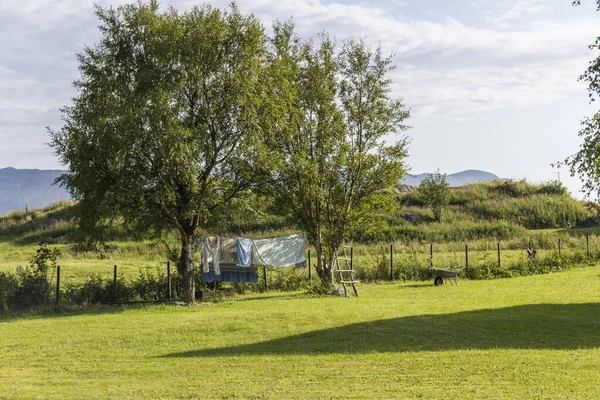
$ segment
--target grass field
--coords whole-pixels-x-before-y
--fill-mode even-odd
[[[263,399],[304,398],[597,398],[600,372],[600,268],[593,267],[546,275],[493,281],[460,281],[458,286],[435,287],[429,282],[400,284],[360,285],[360,298],[309,297],[296,293],[241,296],[228,301],[191,307],[153,306],[134,308],[102,308],[80,314],[66,313],[40,317],[25,317],[0,321],[2,352],[0,360],[0,398],[244,398]]]

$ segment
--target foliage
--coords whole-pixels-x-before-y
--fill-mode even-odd
[[[35,254],[30,261],[29,267],[24,269],[20,268],[17,271],[17,280],[18,284],[14,293],[14,297],[12,303],[15,308],[21,308],[25,309],[49,304],[50,290],[50,284],[48,274],[49,268],[55,271],[60,253],[58,249],[49,249],[45,243],[41,242]]]
[[[173,9],[160,13],[158,1],[151,1],[105,9],[97,7],[96,14],[100,22],[101,39],[94,47],[86,47],[78,57],[81,76],[74,84],[77,92],[72,105],[61,110],[65,124],[59,131],[51,131],[51,146],[70,171],[59,179],[71,192],[78,203],[77,213],[82,240],[105,240],[107,230],[115,220],[123,217],[123,222],[140,231],[153,230],[159,232],[168,227],[178,232],[181,240],[181,252],[178,269],[185,282],[185,298],[194,301],[192,256],[199,229],[216,223],[226,215],[233,199],[243,194],[261,179],[262,168],[269,164],[261,145],[261,133],[257,123],[260,98],[260,76],[265,40],[262,26],[255,17],[243,15],[233,4],[228,12],[205,5],[179,14]]]
[[[597,199],[600,199],[600,159],[599,155],[600,141],[600,110],[592,116],[584,118],[581,123],[582,127],[578,134],[582,139],[582,143],[578,152],[562,161],[557,163],[558,166],[565,165],[569,167],[572,176],[578,175],[583,181],[583,190],[588,196],[595,195]],[[594,44],[590,45],[589,49],[594,52],[595,59],[590,62],[585,72],[580,76],[579,80],[588,83],[588,94],[590,102],[594,102],[600,94],[600,55],[597,54],[600,49],[600,37],[597,37]],[[574,5],[579,5],[580,1],[578,0],[573,2]],[[598,7],[600,11],[600,1],[597,1]]]
[[[15,306],[15,293],[17,290],[19,283],[18,277],[8,272],[0,271],[0,316],[5,314],[12,310]]]
[[[442,209],[449,204],[449,186],[446,179],[446,174],[441,174],[438,170],[436,173],[427,175],[417,188],[417,192],[424,205],[431,209],[437,222],[442,222]]]
[[[274,120],[265,119],[266,131],[273,132],[269,145],[274,154],[278,155],[276,172],[271,186],[279,212],[292,217],[296,225],[307,233],[317,252],[317,271],[325,286],[331,285],[333,277],[333,261],[339,247],[347,238],[350,230],[370,224],[386,188],[398,182],[405,170],[406,138],[388,145],[382,140],[384,135],[403,132],[407,127],[402,122],[410,115],[401,100],[392,98],[390,72],[393,68],[391,58],[383,56],[381,48],[372,50],[362,41],[348,40],[337,53],[333,40],[322,34],[317,45],[310,42],[303,42],[296,36],[292,23],[275,24],[266,77],[270,93],[277,93],[265,114],[275,116]]]

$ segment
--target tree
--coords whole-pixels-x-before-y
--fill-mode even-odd
[[[422,200],[425,205],[431,209],[437,222],[442,222],[442,212],[444,207],[448,205],[449,201],[449,186],[446,179],[447,179],[446,174],[442,174],[438,171],[433,174],[428,174],[417,188],[418,195]]]
[[[295,35],[292,23],[275,25],[270,47],[268,87],[271,93],[277,93],[276,101],[268,105],[269,111],[264,114],[278,117],[274,120],[264,119],[265,130],[273,133],[268,143],[277,156],[277,173],[273,178],[272,188],[278,211],[291,217],[294,222],[307,233],[316,250],[318,275],[327,288],[333,285],[333,265],[336,254],[351,229],[364,223],[371,218],[380,198],[385,195],[385,189],[397,183],[405,173],[406,138],[400,136],[389,146],[383,140],[384,135],[399,134],[407,128],[402,122],[410,115],[402,102],[391,95],[392,82],[388,75],[392,67],[391,58],[383,56],[380,47],[373,51],[362,41],[347,40],[338,53],[332,40],[324,33],[317,44],[303,42]]]
[[[262,26],[255,17],[242,15],[235,6],[225,11],[205,5],[180,14],[173,9],[160,13],[158,1],[105,9],[97,7],[96,14],[100,21],[101,40],[93,47],[86,47],[78,57],[81,78],[74,83],[77,93],[72,105],[62,109],[64,125],[59,131],[50,131],[52,148],[69,171],[59,179],[78,201],[79,229],[87,240],[103,240],[108,226],[121,217],[127,225],[139,231],[173,229],[179,233],[181,247],[178,270],[183,279],[183,299],[192,303],[195,299],[193,256],[199,231],[218,220],[226,213],[232,202],[260,180],[268,160],[263,149],[257,114],[260,98],[259,78],[265,55],[265,38]]]
[[[581,123],[582,127],[579,134],[583,141],[578,152],[561,162],[556,163],[557,166],[567,165],[570,170],[571,176],[579,175],[583,181],[583,190],[588,197],[595,192],[599,200],[600,198],[600,110],[591,117],[584,118]],[[598,56],[590,62],[586,71],[581,75],[580,80],[588,83],[588,91],[590,102],[594,102],[600,94],[600,56]],[[600,37],[598,37],[593,45],[589,46],[590,50],[600,50]],[[596,0],[597,8],[600,12],[600,0]],[[579,5],[581,1],[574,1],[572,5]]]

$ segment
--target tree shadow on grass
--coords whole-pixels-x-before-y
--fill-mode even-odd
[[[168,354],[163,357],[209,357],[255,355],[290,355],[387,352],[433,351],[483,349],[543,349],[566,350],[600,348],[600,303],[580,304],[549,304],[527,305],[497,309],[490,309],[448,314],[414,316],[358,323],[261,342],[230,347],[205,349]]]

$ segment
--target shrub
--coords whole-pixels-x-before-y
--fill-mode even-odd
[[[15,294],[19,283],[18,279],[15,275],[5,272],[0,272],[0,315],[4,315],[14,308]]]
[[[112,280],[103,278],[99,275],[93,275],[85,280],[82,284],[75,284],[71,283],[66,285],[62,297],[64,302],[81,306],[87,306],[112,301],[114,292]],[[117,292],[123,293],[123,288],[116,288],[121,290]]]
[[[48,280],[48,270],[51,268],[55,269],[61,252],[57,249],[49,249],[44,242],[40,242],[39,247],[27,268],[17,268],[18,284],[14,293],[14,307],[18,309],[25,309],[48,304],[50,295],[50,284]]]

